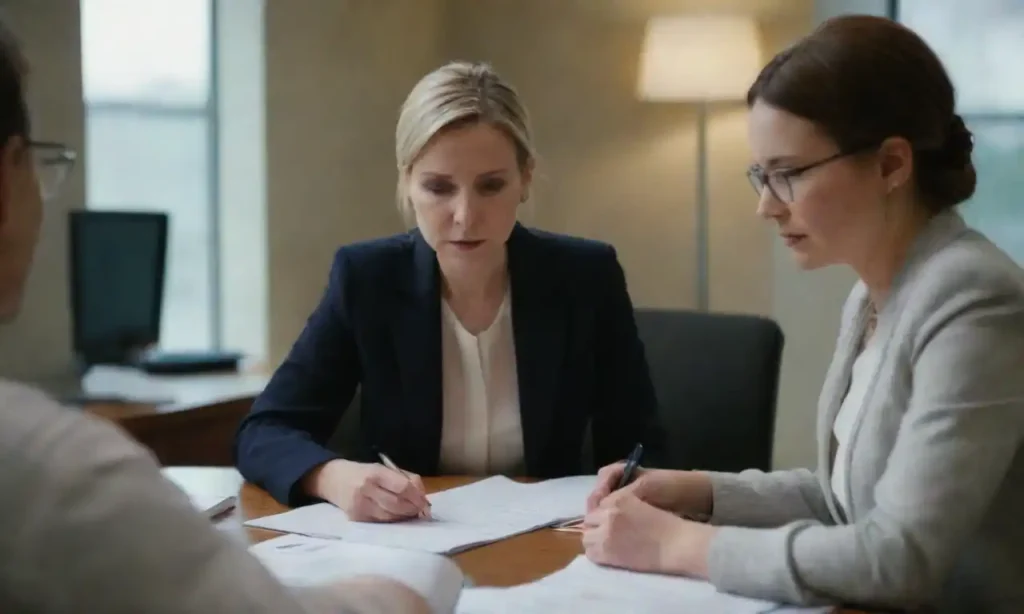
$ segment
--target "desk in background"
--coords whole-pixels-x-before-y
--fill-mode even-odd
[[[88,402],[82,407],[85,411],[115,422],[141,443],[153,451],[162,465],[224,466],[233,464],[231,450],[236,428],[266,384],[267,378],[263,374],[239,373],[179,376],[154,376],[135,371],[107,369],[89,373],[83,380],[83,389],[87,396],[123,397],[126,401],[108,402]]]
[[[581,540],[578,534],[545,529],[517,536],[455,555],[453,559],[476,586],[508,587],[535,581],[563,568],[582,552]],[[288,510],[263,490],[244,482],[236,470],[228,468],[182,468],[165,468],[165,474],[187,491],[225,496],[237,494],[239,504],[234,511],[218,520],[218,528],[252,542],[265,541],[281,534],[266,530],[246,528],[243,524],[246,520],[279,513]],[[427,478],[423,480],[429,493],[473,482],[475,478],[445,477]],[[841,609],[835,614],[868,614],[855,610]]]

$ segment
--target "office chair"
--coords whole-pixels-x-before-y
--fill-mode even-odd
[[[736,471],[751,468],[770,470],[772,460],[776,404],[784,337],[780,327],[771,319],[754,316],[639,308],[634,313],[639,334],[642,340],[659,404],[659,414],[666,431],[666,454],[660,465],[667,468]]]

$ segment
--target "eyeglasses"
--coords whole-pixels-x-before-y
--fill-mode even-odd
[[[759,196],[763,195],[764,190],[766,187],[775,199],[786,204],[791,204],[795,201],[792,180],[797,179],[809,171],[845,157],[861,153],[875,146],[867,146],[840,152],[809,164],[794,168],[779,170],[765,170],[762,166],[752,165],[747,171],[747,176],[752,186]]]
[[[37,141],[29,141],[28,145],[32,154],[40,188],[44,200],[52,199],[56,195],[73,168],[77,158],[77,153],[69,147],[61,143]]]

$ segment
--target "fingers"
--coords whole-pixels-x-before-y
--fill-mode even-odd
[[[406,473],[415,487],[417,492],[422,495],[423,502],[425,503],[425,517],[430,518],[431,516],[430,512],[431,504],[429,500],[426,496],[426,490],[421,478],[419,475],[411,473]]]
[[[611,493],[621,477],[624,471],[625,463],[619,462],[604,467],[599,470],[597,474],[597,483],[592,493],[588,496],[587,503],[587,511],[595,509],[600,505],[601,501]]]
[[[415,510],[411,515],[428,512],[430,507],[421,478],[417,475],[409,473],[402,473],[380,466],[370,479],[383,490],[408,504]],[[383,506],[390,500],[385,497],[386,500],[377,499]]]

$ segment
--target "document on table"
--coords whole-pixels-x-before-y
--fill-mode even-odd
[[[680,614],[704,614],[710,612],[718,614],[763,614],[783,611],[795,614],[825,613],[829,610],[811,609],[779,610],[779,604],[721,593],[711,584],[686,578],[633,572],[599,566],[580,555],[567,567],[535,582],[508,588],[468,588],[463,590],[456,609],[456,614],[547,614],[553,612],[585,612],[589,614],[661,614],[665,612]]]
[[[404,583],[426,599],[434,614],[451,614],[454,610],[464,583],[464,576],[455,563],[443,556],[368,545],[294,535],[287,535],[251,546],[250,550],[283,584],[294,587],[321,585],[353,576],[379,575]]]
[[[474,483],[429,495],[432,519],[412,519],[395,523],[367,523],[351,521],[340,509],[326,503],[298,508],[281,514],[247,521],[247,526],[324,538],[329,538],[444,554],[451,554],[571,519],[584,514],[586,497],[595,484],[596,476],[576,476],[526,484],[497,475]]]

